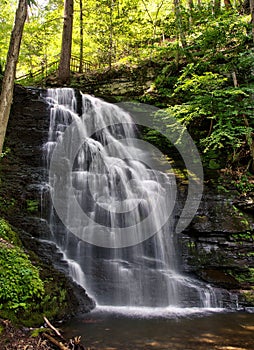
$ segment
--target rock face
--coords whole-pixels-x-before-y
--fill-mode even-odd
[[[196,216],[184,233],[181,238],[184,271],[197,275],[197,276],[207,282],[226,289],[240,292],[240,301],[242,305],[253,304],[254,265],[253,248],[254,237],[253,230],[254,217],[250,213],[239,208],[237,202],[231,196],[219,195],[215,191],[205,187],[203,198]]]
[[[85,76],[76,74],[73,78],[75,82],[75,86],[84,92],[99,97],[117,102],[118,98],[122,100],[133,98],[143,95],[150,88],[151,84],[159,73],[160,73],[162,68],[158,63],[152,62],[148,62],[140,66],[132,67],[125,65],[114,67],[113,69],[95,73],[96,72],[87,73]],[[56,80],[50,78],[46,81],[48,86],[56,86]]]
[[[11,223],[19,228],[32,233],[30,224],[26,221],[31,217],[40,216],[39,211],[39,200],[40,202],[38,187],[46,178],[45,171],[43,165],[43,157],[42,150],[43,144],[47,139],[47,132],[49,121],[49,114],[47,106],[39,96],[39,90],[28,90],[18,86],[14,92],[14,99],[6,135],[5,145],[8,155],[1,160],[1,200],[5,203],[5,207],[1,207],[3,214]]]
[[[43,215],[42,211],[40,185],[48,179],[45,170],[42,148],[48,136],[49,120],[49,112],[48,107],[44,100],[40,96],[41,91],[33,89],[29,90],[16,85],[14,95],[14,99],[7,131],[5,145],[8,155],[1,160],[0,169],[1,186],[0,193],[0,215],[8,220],[16,229],[20,233],[20,237],[25,248],[29,251],[33,251],[41,261],[42,266],[46,266],[43,272],[45,278],[54,276],[55,281],[65,289],[67,293],[68,304],[64,311],[63,309],[60,317],[74,315],[78,312],[86,312],[90,310],[95,306],[94,302],[81,287],[72,282],[65,274],[66,266],[62,260],[62,256],[57,251],[55,246],[51,244],[41,243],[36,237],[46,237],[49,230],[46,220],[42,219]],[[57,270],[53,267],[56,266]]]

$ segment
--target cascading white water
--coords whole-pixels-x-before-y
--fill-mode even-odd
[[[172,212],[174,206],[176,187],[173,176],[154,170],[150,167],[147,152],[141,149],[136,141],[136,130],[135,125],[129,114],[118,107],[87,95],[82,95],[82,116],[77,115],[77,103],[74,90],[67,88],[61,89],[48,89],[47,100],[50,105],[50,127],[48,141],[44,146],[48,167],[50,168],[52,154],[59,143],[63,142],[64,134],[73,121],[78,125],[78,134],[71,134],[63,159],[58,159],[59,176],[50,176],[49,183],[52,190],[53,202],[61,202],[65,211],[65,215],[70,223],[68,228],[61,222],[52,204],[49,221],[52,233],[52,239],[62,251],[65,259],[69,262],[69,274],[87,290],[96,301],[98,305],[164,307],[168,306],[185,307],[216,307],[220,306],[217,292],[209,286],[180,274],[178,264],[176,239],[174,235],[174,222]],[[76,153],[73,165],[67,156],[73,153],[72,147],[79,133],[84,141]],[[88,218],[85,225],[80,213],[73,204],[75,200]],[[107,245],[107,237],[110,237],[112,247]],[[131,239],[140,243],[130,246]],[[97,246],[91,243],[96,237]],[[124,232],[122,236],[116,235],[119,231]],[[65,174],[70,165],[71,171]],[[69,181],[62,181],[67,176]],[[126,235],[133,235],[130,240]],[[79,231],[78,235],[71,233]],[[148,231],[154,233],[147,235]]]

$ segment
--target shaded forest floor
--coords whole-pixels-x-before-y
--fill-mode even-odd
[[[5,350],[14,350],[12,349],[21,350],[32,350],[36,349],[45,350],[50,350],[54,348],[49,344],[47,340],[43,340],[40,336],[34,337],[31,336],[31,330],[28,328],[17,328],[12,325],[10,321],[4,320],[0,320],[0,349]]]
[[[67,340],[60,334],[59,330],[55,328],[50,324],[51,328],[43,328],[43,327],[34,329],[30,328],[20,327],[15,327],[9,320],[0,320],[0,350],[15,350],[50,350],[54,349],[67,350],[90,350],[84,347],[81,342],[81,337],[75,337],[71,339]]]

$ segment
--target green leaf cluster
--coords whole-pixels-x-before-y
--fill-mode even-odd
[[[61,318],[68,314],[72,314],[73,296],[68,283],[62,273],[56,271],[52,267],[41,262],[36,255],[31,251],[29,256],[24,250],[18,235],[6,220],[0,218],[0,317],[12,320],[15,324],[29,326],[41,325],[43,321],[43,315],[51,319],[55,317]]]
[[[37,212],[38,210],[39,204],[38,200],[26,200],[27,207],[27,211],[31,213]]]
[[[171,99],[178,102],[168,107],[167,111],[168,117],[164,117],[164,121],[170,120],[170,116],[174,117],[189,129],[188,130],[196,142],[203,155],[204,159],[208,161],[209,167],[214,168],[222,166],[221,160],[225,165],[241,162],[246,155],[251,157],[252,137],[252,132],[254,125],[253,113],[254,109],[253,104],[254,86],[232,87],[230,78],[223,75],[209,71],[198,73],[199,67],[193,63],[186,66],[183,70],[175,85]],[[167,130],[170,131],[170,125]]]
[[[0,300],[1,304],[0,309],[4,308],[15,309],[22,308],[26,309],[30,307],[32,303],[39,299],[41,299],[44,293],[43,283],[40,278],[38,269],[32,265],[26,254],[19,248],[12,248],[0,247],[1,262],[0,273]]]
[[[239,177],[238,181],[235,181],[233,182],[236,187],[241,193],[246,194],[254,191],[254,185],[253,181],[251,181],[249,176],[247,176],[251,174],[244,174]]]
[[[19,240],[15,233],[8,224],[7,222],[1,219],[0,222],[0,238],[1,236],[0,245],[0,314],[8,310],[13,310],[16,312],[22,309],[27,310],[32,307],[33,304],[41,300],[44,294],[44,285],[39,275],[39,271],[31,262],[27,254],[25,254],[22,248],[13,244],[20,244]]]
[[[12,244],[17,246],[21,246],[21,242],[17,234],[16,233],[7,222],[7,221],[2,218],[0,218],[0,237],[5,240]]]

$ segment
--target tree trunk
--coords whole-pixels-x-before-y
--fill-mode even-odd
[[[84,44],[83,33],[83,11],[82,13],[83,5],[83,1],[81,0],[79,1],[80,7],[80,49],[79,66],[79,73],[83,73],[83,48]]]
[[[113,7],[114,5],[112,0],[110,2],[110,29],[109,42],[109,46],[108,61],[109,69],[110,71],[112,67],[113,49]]]
[[[189,20],[190,26],[193,22],[193,15],[194,5],[194,1],[192,0],[188,0],[190,15]]]
[[[183,48],[186,46],[186,39],[182,22],[182,16],[180,6],[181,6],[180,1],[181,0],[174,0],[174,7],[176,19],[178,34],[178,36],[180,39],[181,44]]]
[[[64,17],[62,37],[62,44],[60,60],[58,72],[58,80],[60,84],[68,84],[70,81],[70,65],[71,55],[72,39],[73,17],[73,0],[65,0],[64,5]]]
[[[251,19],[252,29],[252,33],[253,43],[254,41],[254,0],[250,0],[250,9]]]
[[[236,73],[234,70],[232,73],[232,76],[235,89],[236,88],[239,86],[238,83]]]
[[[9,117],[12,102],[14,85],[15,76],[16,72],[16,68],[18,60],[20,47],[23,31],[24,26],[27,15],[28,1],[26,0],[19,0],[18,8],[17,8],[14,25],[11,36],[7,58],[3,80],[2,85],[2,89],[0,99],[0,154],[2,154],[3,145]]]

